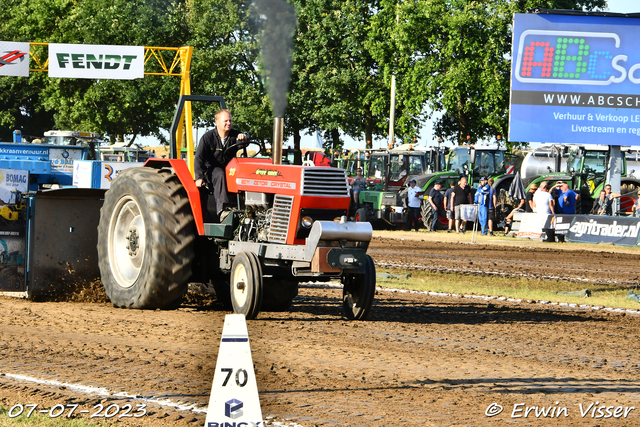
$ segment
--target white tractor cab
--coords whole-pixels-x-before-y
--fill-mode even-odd
[[[71,131],[51,130],[45,132],[42,142],[43,144],[58,145],[63,146],[67,145],[76,146],[89,146],[98,143],[101,135],[92,132],[78,131]]]
[[[111,162],[144,162],[151,157],[155,157],[155,155],[147,150],[145,150],[141,147],[136,145],[130,147],[125,145],[125,143],[117,143],[110,145],[99,145],[99,160]]]
[[[45,132],[41,142],[36,139],[31,141],[33,143],[40,143],[48,145],[65,146],[75,146],[88,147],[87,158],[89,160],[97,160],[96,148],[100,143],[101,135],[96,133],[84,131],[73,131],[51,130]]]

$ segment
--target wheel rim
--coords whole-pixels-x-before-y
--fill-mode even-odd
[[[358,293],[356,292],[350,291],[346,291],[344,296],[344,300],[345,308],[348,308],[351,312],[355,312],[358,299]]]
[[[232,294],[235,301],[238,307],[244,307],[248,298],[248,279],[247,272],[244,265],[242,263],[238,263],[238,264],[234,270],[232,280]]]
[[[145,226],[141,210],[135,199],[130,196],[124,196],[118,203],[112,214],[111,225],[108,238],[109,252],[109,258],[113,275],[119,286],[126,288],[133,286],[139,276],[145,254],[146,240]]]

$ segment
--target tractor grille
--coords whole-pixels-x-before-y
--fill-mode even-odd
[[[270,226],[269,228],[268,239],[269,242],[286,243],[289,228],[294,197],[276,194],[274,197],[274,202]]]
[[[348,197],[349,195],[346,171],[342,169],[320,167],[304,168],[302,179],[302,195],[307,196],[313,196]]]

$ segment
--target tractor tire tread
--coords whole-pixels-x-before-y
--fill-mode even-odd
[[[144,168],[124,169],[106,194],[98,229],[98,249],[100,269],[106,293],[115,307],[144,309],[171,308],[179,302],[186,291],[191,272],[191,264],[194,258],[195,226],[186,192],[177,178],[168,170]],[[111,271],[112,264],[109,259],[108,244],[110,222],[112,217],[112,212],[121,198],[128,195],[133,198],[140,206],[145,223],[146,243],[143,265],[135,282],[130,288],[124,288],[118,284]]]

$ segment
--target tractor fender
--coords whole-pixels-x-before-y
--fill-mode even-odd
[[[192,214],[196,225],[197,231],[200,236],[204,235],[204,221],[201,204],[200,193],[199,189],[195,186],[195,181],[189,170],[185,161],[181,159],[167,159],[149,158],[143,166],[157,169],[168,168],[172,170],[183,186],[187,194],[191,208]]]
[[[495,189],[499,191],[499,190],[504,188],[507,192],[508,191],[514,178],[514,174],[509,174],[496,178],[495,177],[494,188]]]

